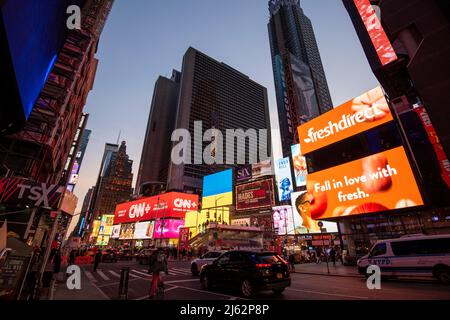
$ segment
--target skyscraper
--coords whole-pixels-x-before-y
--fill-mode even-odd
[[[184,55],[176,118],[176,129],[187,129],[192,137],[191,164],[176,165],[171,161],[168,178],[168,189],[190,192],[199,192],[202,187],[202,180],[203,176],[228,168],[233,165],[211,164],[205,164],[202,160],[204,150],[212,142],[206,142],[202,140],[203,133],[195,127],[195,122],[201,121],[203,131],[213,128],[220,131],[223,135],[225,141],[225,133],[227,129],[240,129],[244,131],[253,129],[257,132],[261,129],[267,130],[265,136],[259,135],[258,140],[259,145],[267,147],[263,156],[260,149],[259,157],[265,159],[270,153],[270,126],[267,93],[267,89],[255,82],[245,75],[222,62],[217,61],[194,48],[189,48]],[[238,152],[245,155],[245,160],[249,161],[249,141],[247,141],[245,150],[234,148],[234,155],[225,155],[232,157],[236,160]],[[227,147],[235,141],[226,141]],[[224,150],[226,145],[222,143]]]
[[[290,155],[291,145],[298,142],[297,127],[302,123],[306,122],[331,109],[332,102],[328,87],[327,82],[313,28],[310,20],[304,13],[298,0],[270,0],[269,5],[270,19],[268,26],[278,110],[283,156]]]
[[[175,127],[178,99],[178,94],[180,86],[181,73],[174,69],[171,79],[160,76],[155,84],[150,112],[146,130],[137,180],[136,185],[136,193],[149,196],[160,191],[165,188],[167,181],[170,159],[171,148],[170,137]]]
[[[260,160],[265,160],[270,154],[271,144],[267,89],[255,82],[245,75],[222,62],[217,61],[192,47],[184,54],[182,72],[174,71],[171,80],[160,76],[156,83],[139,170],[136,188],[146,189],[150,193],[158,193],[157,187],[166,184],[166,190],[201,193],[203,176],[237,165],[237,154],[244,155],[246,162],[250,161],[250,140],[247,135],[249,129],[258,133],[257,141],[253,146],[259,145],[258,156]],[[232,164],[204,164],[202,155],[205,149],[212,141],[203,141],[203,133],[212,128],[220,131],[223,136],[222,146],[224,151],[223,162],[229,157],[235,160]],[[191,164],[174,164],[171,160],[172,143],[171,136],[174,129],[183,129],[189,132],[191,145],[189,149]],[[224,143],[227,129],[236,130],[236,138]],[[245,139],[245,149],[236,147],[235,140]],[[230,155],[226,154],[226,147],[230,147]],[[261,129],[265,130],[265,134],[258,134]],[[235,148],[231,153],[231,144]],[[201,124],[202,129],[195,125]],[[216,151],[215,147],[211,155]]]

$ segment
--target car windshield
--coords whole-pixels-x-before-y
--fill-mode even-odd
[[[217,258],[222,254],[219,252],[210,252],[208,256],[206,257],[209,258]]]

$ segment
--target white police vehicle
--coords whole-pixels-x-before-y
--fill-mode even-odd
[[[375,265],[379,266],[383,277],[399,277],[403,276],[416,277],[433,277],[445,284],[450,284],[450,235],[435,235],[429,236],[420,234],[418,235],[407,235],[396,239],[382,240],[377,241],[371,249],[369,254],[359,259],[357,263],[359,273],[367,276],[367,268],[371,265]]]

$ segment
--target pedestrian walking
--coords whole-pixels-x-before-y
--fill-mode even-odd
[[[161,272],[165,272],[166,275],[168,275],[168,264],[166,256],[162,248],[158,248],[156,252],[151,255],[149,263],[149,271],[152,275],[152,281],[149,298],[151,299],[155,297],[157,293],[158,287],[158,282],[162,281],[160,274]]]
[[[336,251],[334,247],[332,247],[329,252],[329,254],[330,258],[333,263],[333,266],[336,266]]]
[[[95,273],[97,269],[100,262],[101,262],[102,254],[101,250],[97,249],[97,250],[94,257],[94,271]]]
[[[295,256],[296,255],[293,254],[289,255],[289,264],[290,270],[291,272],[295,273]]]

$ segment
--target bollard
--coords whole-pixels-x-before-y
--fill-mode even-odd
[[[125,300],[128,300],[128,288],[129,276],[130,268],[128,267],[123,267],[121,270],[120,280],[119,287],[119,299],[121,299],[125,298]]]

